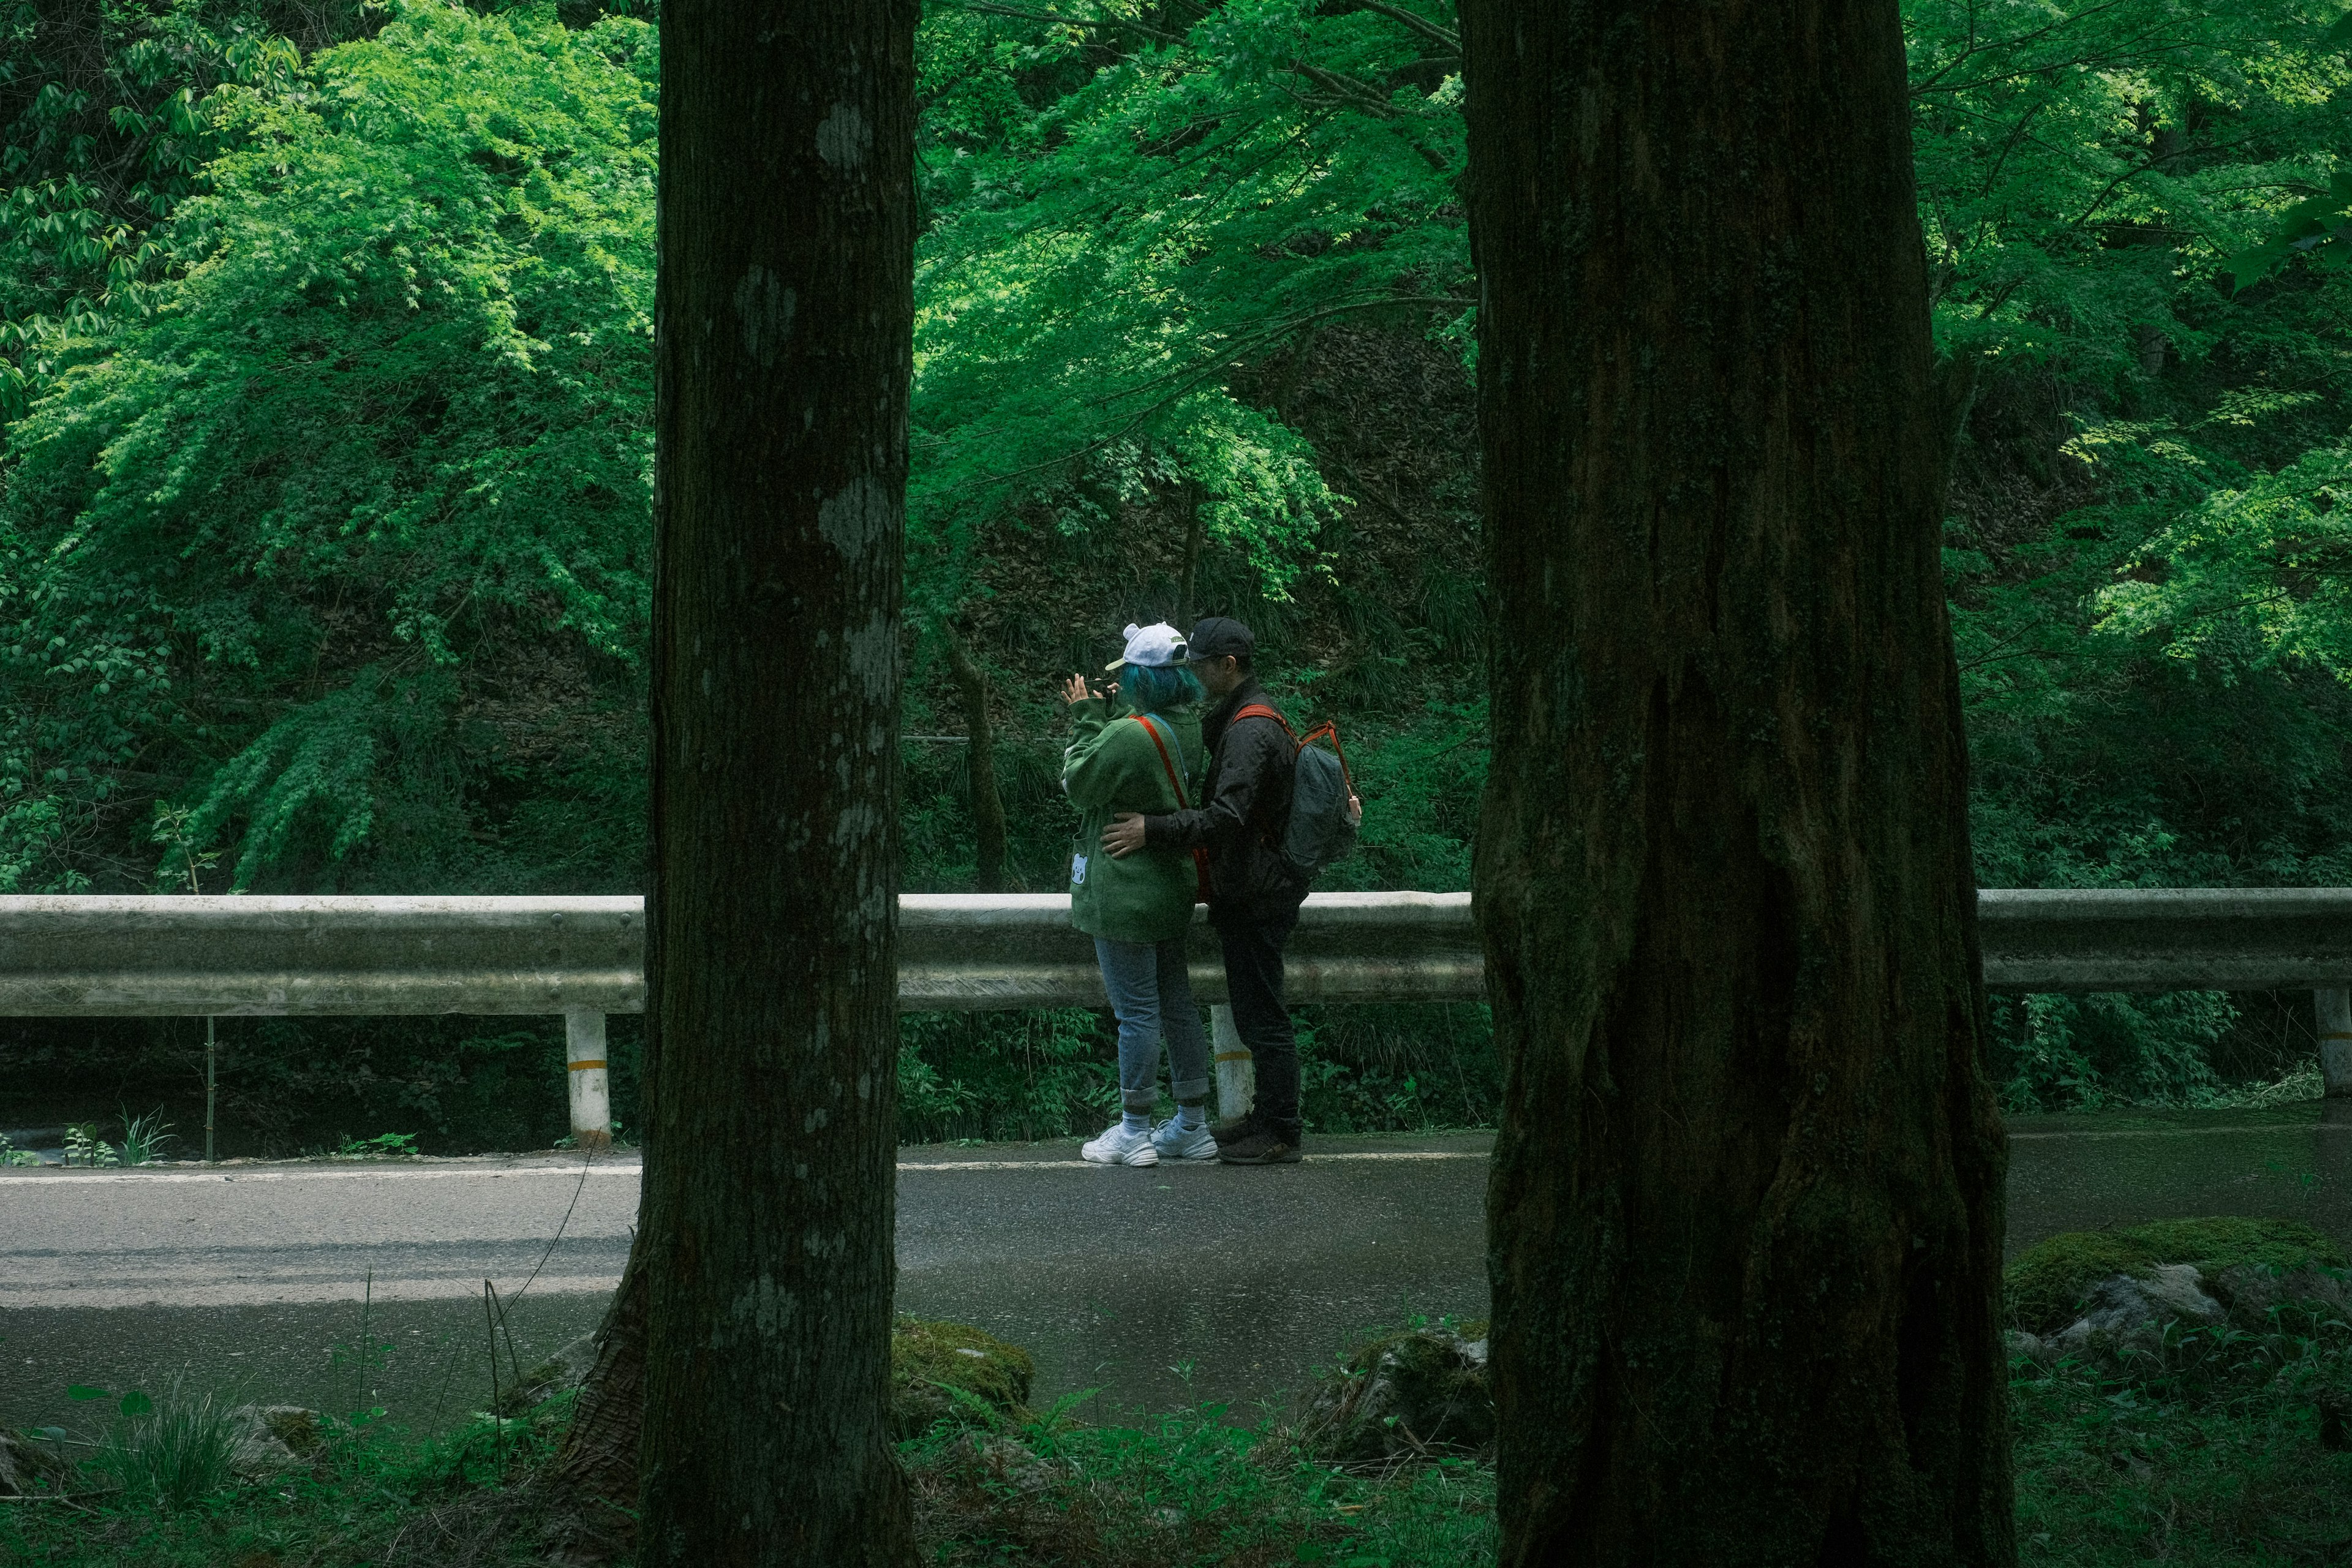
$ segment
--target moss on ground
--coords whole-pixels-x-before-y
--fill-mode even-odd
[[[2091,1285],[2116,1274],[2142,1274],[2160,1265],[2192,1263],[2209,1281],[2231,1266],[2252,1265],[2284,1272],[2315,1264],[2338,1268],[2347,1266],[2345,1251],[2324,1234],[2300,1222],[2224,1216],[2162,1221],[2125,1229],[2061,1234],[2029,1247],[2009,1264],[2005,1273],[2008,1309],[2014,1326],[2037,1334],[2053,1333],[2074,1321]]]
[[[919,1435],[943,1417],[977,1411],[950,1390],[959,1391],[1008,1418],[1024,1419],[1035,1371],[1027,1352],[966,1324],[899,1317],[894,1324],[891,1342],[893,1427],[901,1439]]]

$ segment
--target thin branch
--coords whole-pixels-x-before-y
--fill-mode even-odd
[[[1401,6],[1380,0],[1356,0],[1360,8],[1383,16],[1448,49],[1453,57],[1459,58],[1462,47],[1458,35]]]
[[[1376,90],[1354,79],[1309,64],[1303,60],[1294,60],[1290,66],[1293,70],[1321,86],[1349,106],[1379,118],[1394,118],[1395,110],[1389,103],[1378,96]]]
[[[2081,21],[2120,5],[2125,0],[2105,0],[2105,4],[2096,5],[2073,16],[2061,17],[2041,27],[2032,29],[1998,43],[1979,43],[1975,37],[1975,13],[1972,6],[1970,13],[1969,42],[1949,60],[1911,89],[1914,95],[1928,90],[1959,65],[1978,53],[2016,48],[2046,37]]]

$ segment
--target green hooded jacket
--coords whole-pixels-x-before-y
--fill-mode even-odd
[[[1192,921],[1198,880],[1192,855],[1181,850],[1148,847],[1118,860],[1101,847],[1101,834],[1118,813],[1160,814],[1181,808],[1169,764],[1182,781],[1181,800],[1196,805],[1205,768],[1197,706],[1146,717],[1113,713],[1102,699],[1072,704],[1076,728],[1066,752],[1061,784],[1081,818],[1069,871],[1072,924],[1092,937],[1151,944],[1182,935]]]

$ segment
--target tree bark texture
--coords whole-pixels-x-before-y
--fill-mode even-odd
[[[1464,0],[1474,248],[1482,281],[1479,370],[1487,563],[1497,615],[1491,668],[1494,752],[1475,873],[1507,1089],[1488,1204],[1504,1563],[2008,1564],[2014,1557],[1998,1295],[2006,1151],[1988,1079],[1958,686],[1938,567],[1944,469],[1895,0]]]
[[[911,341],[912,43],[918,0],[669,0],[663,8],[656,358],[656,517],[648,1025],[657,1056],[642,1210],[648,1312],[639,1560],[651,1566],[911,1563],[910,1505],[886,1419],[893,1283],[900,603]]]
[[[569,1497],[585,1526],[572,1555],[585,1560],[600,1560],[634,1546],[644,1401],[646,1285],[644,1247],[634,1245],[625,1272],[596,1337],[597,1358],[583,1378],[561,1447],[546,1476],[550,1485]]]
[[[965,720],[970,801],[975,834],[977,892],[1004,892],[1008,835],[1007,821],[993,763],[993,739],[987,679],[962,637],[951,626],[943,629],[946,653]]]

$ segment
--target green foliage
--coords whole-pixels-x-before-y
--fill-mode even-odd
[[[2340,1422],[2352,1396],[2352,1338],[2341,1321],[2328,1321],[2306,1334],[2251,1334],[2226,1327],[2178,1333],[2158,1356],[2122,1363],[2065,1360],[2047,1368],[2020,1358],[2011,1366],[2011,1404],[2021,1563],[2067,1568],[2116,1568],[2153,1561],[2203,1565],[2321,1561],[2344,1539],[2346,1489],[2352,1477]]]
[[[248,0],[100,0],[65,47],[0,0],[0,887],[575,891],[642,886],[655,52],[651,29],[619,7]],[[1333,886],[1465,887],[1486,746],[1466,338],[1475,293],[1454,184],[1465,166],[1457,48],[1445,6],[1249,0],[1182,6],[941,0],[923,18],[911,542],[912,734],[961,729],[928,697],[940,626],[955,621],[992,675],[1013,887],[1055,889],[1067,847],[1045,679],[1128,619],[1209,606],[1253,619],[1278,696],[1341,724],[1372,813]],[[1909,0],[1913,143],[1958,454],[1947,553],[1971,743],[1979,880],[2017,887],[2337,883],[2352,879],[2347,619],[2337,571],[2352,369],[2339,233],[2352,59],[2337,0],[2198,7],[2164,0]],[[2210,1103],[2239,1091],[2257,999],[2039,998],[1998,1007],[2001,1075],[2013,1107]],[[1099,1039],[1066,1023],[910,1026],[910,1131],[1077,1131],[1107,1074]],[[1425,1062],[1336,1015],[1312,1023],[1318,1121],[1333,1127],[1444,1123],[1486,1103],[1486,1058]],[[502,1056],[468,1035],[446,1079],[419,1061],[396,1075],[432,1141],[541,1137],[530,1094],[489,1092]],[[969,758],[927,741],[907,749],[907,885],[970,886]],[[344,1094],[284,1044],[268,1060],[310,1085],[268,1135],[284,1144],[410,1119],[382,1074]]]
[[[2009,1076],[2000,1089],[2004,1107],[2011,1110],[2091,1110],[2111,1103],[2160,1106],[2199,1106],[2215,1103],[2226,1091],[2212,1064],[2212,1052],[2239,1017],[2226,993],[2180,992],[2153,995],[2110,994],[1997,996],[1990,999],[1995,1030],[2008,1044]]]
[[[2160,1265],[2193,1263],[2202,1275],[2216,1275],[2235,1265],[2253,1265],[2286,1273],[2314,1264],[2343,1268],[2348,1261],[2341,1247],[2307,1225],[2295,1222],[2222,1216],[2164,1221],[2116,1231],[2063,1233],[2033,1245],[2011,1260],[2004,1272],[2009,1311],[2015,1324],[2032,1333],[2052,1333],[2073,1323],[2086,1292],[2096,1281],[2116,1274],[2139,1274]]]
[[[297,52],[266,6],[207,0],[105,0],[69,8],[11,0],[0,7],[0,418],[14,417],[71,342],[107,331],[110,313],[145,309],[166,260],[153,230],[196,187],[202,164],[224,145],[205,101],[214,88],[229,83],[278,90],[292,79]]]
[[[1927,232],[1937,335],[1946,353],[1996,361],[1997,370],[2053,369],[2084,391],[2116,392],[2145,382],[2151,340],[2201,357],[2222,335],[2191,300],[2191,285],[2214,279],[2221,257],[2266,229],[2300,186],[2326,179],[2344,148],[2341,93],[2352,80],[2352,65],[2328,36],[2338,8],[2327,0],[2267,0],[2230,7],[2180,5],[2172,0],[2013,0],[1992,5],[1912,0],[1905,6],[1923,226]]]
[[[121,1152],[101,1138],[98,1123],[73,1123],[67,1127],[63,1163],[69,1166],[78,1163],[85,1167],[110,1168],[122,1164]]]
[[[1092,1012],[1068,1009],[1047,1012],[903,1015],[900,1022],[899,1110],[902,1141],[935,1143],[962,1138],[1036,1141],[1099,1131],[1106,1117],[1116,1113],[1118,1094],[1115,1047]]]
[[[123,1129],[121,1148],[121,1163],[131,1166],[140,1166],[154,1163],[160,1159],[165,1146],[180,1141],[159,1109],[143,1115],[133,1116],[124,1110],[120,1116]]]
[[[1230,374],[1343,315],[1455,316],[1467,308],[1466,247],[1451,183],[1464,166],[1459,85],[1453,60],[1426,58],[1426,40],[1396,17],[1291,0],[1239,0],[1202,10],[1189,26],[1130,17],[1049,23],[1009,7],[948,5],[927,18],[923,49],[925,232],[918,251],[914,486],[910,493],[917,603],[945,608],[966,595],[972,531],[1009,508],[1076,532],[1162,491],[1183,491],[1207,541],[1244,554],[1273,596],[1286,595],[1342,503],[1298,433],[1234,395]]]
[[[30,411],[11,428],[0,515],[0,884],[75,886],[75,837],[102,833],[122,813],[126,775],[186,781],[195,839],[229,828],[240,840],[234,887],[303,850],[315,879],[371,840],[429,864],[480,831],[464,788],[475,668],[551,643],[575,666],[633,667],[646,616],[654,59],[650,29],[615,18],[576,35],[527,12],[490,17],[417,0],[373,39],[328,50],[310,61],[299,90],[224,86],[205,100],[210,122],[230,143],[162,231],[172,270],[144,310],[61,350]]]
[[[386,1132],[364,1139],[346,1137],[333,1152],[333,1157],[343,1159],[391,1159],[413,1157],[416,1152],[415,1133]]]

